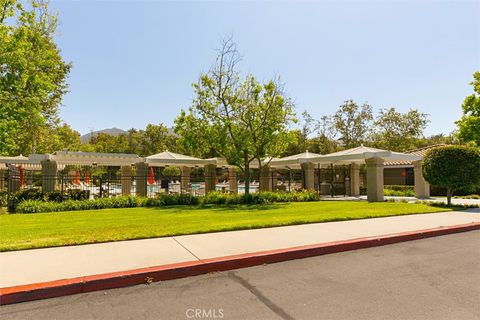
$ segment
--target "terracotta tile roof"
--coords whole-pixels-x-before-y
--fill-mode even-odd
[[[447,146],[449,144],[435,144],[437,145],[433,145],[420,148],[412,150],[405,152],[405,153],[424,157],[429,150],[439,147]],[[409,166],[413,165],[412,161],[393,161],[391,162],[385,162],[384,165],[387,166]]]

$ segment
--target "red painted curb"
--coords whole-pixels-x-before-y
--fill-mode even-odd
[[[400,242],[475,230],[480,230],[480,222],[460,225],[422,230],[371,237],[362,238],[282,249],[265,251],[201,260],[131,270],[40,283],[10,287],[0,289],[0,305],[4,305],[35,300],[43,299],[75,294],[130,286],[152,282],[169,280],[219,271],[223,271],[259,265],[340,252],[391,244]]]

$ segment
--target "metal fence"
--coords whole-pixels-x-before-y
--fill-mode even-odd
[[[145,176],[98,176],[62,174],[47,176],[41,174],[20,176],[20,175],[8,173],[0,184],[10,194],[22,190],[36,188],[43,191],[57,191],[65,194],[71,190],[87,191],[90,199],[126,195],[145,195],[148,197],[153,197],[159,194],[168,194],[191,193],[195,195],[203,195],[205,192],[205,177],[201,179],[197,177],[190,177],[190,182],[186,183],[182,183],[182,176],[159,176],[153,177],[149,175]]]
[[[322,195],[338,196],[340,195],[345,196],[349,194],[349,182],[350,180],[348,166],[343,165],[339,166],[332,166],[328,168],[317,168],[315,171],[315,189]]]
[[[155,168],[146,175],[139,176],[133,173],[123,177],[120,170],[107,171],[106,173],[97,175],[87,170],[70,170],[60,171],[55,175],[45,176],[39,171],[30,171],[26,170],[22,172],[15,167],[5,171],[0,176],[0,191],[4,190],[11,194],[20,190],[35,188],[45,191],[56,191],[64,193],[74,190],[87,191],[90,199],[123,195],[145,195],[149,197],[154,197],[159,194],[176,194],[187,193],[197,196],[205,195],[207,184],[215,185],[215,190],[221,192],[232,192],[228,168],[219,168],[213,173],[206,175],[202,168],[194,169],[187,175],[165,175],[161,168]],[[305,178],[303,170],[277,170],[270,172],[268,176],[261,176],[259,170],[253,169],[250,175],[249,184],[251,193],[259,192],[263,185],[268,184],[270,190],[289,192],[302,190],[305,186]],[[349,180],[347,166],[337,166],[329,168],[315,168],[314,188],[319,194],[335,196],[348,194]],[[237,173],[234,178],[237,182],[237,193],[245,193],[246,177],[241,173]]]

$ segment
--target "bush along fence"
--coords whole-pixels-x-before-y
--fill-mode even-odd
[[[320,197],[317,192],[310,191],[288,192],[262,192],[251,194],[232,194],[217,192],[211,192],[205,196],[197,197],[190,194],[161,194],[154,198],[150,198],[130,196],[122,196],[107,198],[100,198],[92,200],[75,200],[72,198],[60,201],[50,200],[49,195],[40,197],[38,193],[31,193],[32,198],[29,198],[25,195],[17,196],[16,199],[24,199],[13,205],[9,206],[11,212],[20,213],[31,213],[54,212],[80,210],[90,210],[111,208],[153,207],[184,205],[196,206],[201,205],[214,205],[267,204],[277,202],[296,202],[319,201]]]

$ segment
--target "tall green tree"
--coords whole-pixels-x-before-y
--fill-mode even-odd
[[[459,144],[458,137],[453,133],[449,134],[437,134],[426,137],[419,139],[416,143],[416,147],[419,148],[436,145],[443,144],[448,144],[450,145]]]
[[[470,84],[473,86],[474,92],[470,95],[466,97],[462,105],[463,114],[460,120],[459,119],[456,123],[458,127],[458,136],[462,142],[471,142],[476,144],[476,146],[480,147],[480,71],[476,71],[473,75],[474,80]]]
[[[420,139],[423,138],[423,133],[428,123],[428,115],[420,112],[416,109],[412,109],[405,113],[398,112],[395,108],[390,108],[388,109],[381,109],[373,124],[373,128],[372,141],[373,145],[379,148],[396,151],[404,151],[415,148]]]
[[[0,115],[0,154],[4,155],[21,153],[26,154],[37,152],[42,138],[53,128],[60,124],[58,110],[62,97],[67,92],[67,85],[66,81],[71,65],[63,60],[54,38],[58,22],[56,16],[50,13],[48,6],[48,1],[38,0],[32,0],[29,6],[25,6],[18,0],[0,0]]]
[[[315,153],[319,152],[319,146],[316,140],[313,136],[315,132],[317,125],[316,126],[317,121],[306,111],[301,114],[300,127],[297,129],[292,130],[291,135],[297,137],[288,142],[288,145],[281,156],[285,156],[302,153],[307,150]]]
[[[93,147],[91,151],[105,153],[124,153],[128,147],[128,143],[127,139],[118,138],[118,136],[114,136],[109,134],[104,133],[100,133],[91,136],[89,144]]]
[[[345,148],[349,148],[356,147],[365,142],[367,138],[372,120],[373,120],[372,107],[366,103],[360,106],[352,100],[346,100],[339,108],[333,116],[333,123],[334,127],[340,136],[340,138],[343,142]]]
[[[323,116],[318,120],[314,119],[307,111],[303,111],[301,119],[301,125],[300,129],[293,130],[292,135],[296,135],[296,139],[289,142],[288,147],[284,152],[282,156],[285,156],[302,153],[307,150],[314,153],[326,154],[337,151],[338,147],[337,139],[335,139],[337,132],[333,124],[332,116]]]
[[[87,152],[125,153],[129,153],[136,154],[140,156],[147,156],[168,150],[174,152],[178,152],[177,142],[176,144],[177,137],[163,124],[148,124],[145,129],[131,129],[126,133],[115,136],[103,133],[93,135],[87,143],[81,145],[78,149]]]
[[[179,141],[183,148],[197,154],[204,154],[210,152],[224,157],[230,165],[236,165],[245,175],[245,192],[249,194],[250,168],[250,163],[256,160],[261,168],[263,158],[279,156],[287,147],[289,140],[295,138],[289,129],[290,125],[296,120],[291,99],[286,96],[278,79],[262,83],[258,82],[251,74],[242,80],[236,67],[240,59],[236,45],[232,40],[227,40],[222,43],[215,65],[194,84],[195,97],[191,106],[188,111],[182,111],[175,121],[176,126],[175,130],[180,136]]]
[[[318,152],[322,154],[326,154],[338,151],[339,147],[337,139],[336,140],[337,133],[332,116],[328,116],[324,115],[317,121],[316,128],[317,136],[315,140],[318,145]]]
[[[168,150],[173,152],[177,151],[176,144],[176,138],[168,129],[165,125],[161,124],[157,125],[153,124],[148,124],[144,130],[140,130],[137,136],[138,142],[136,149],[132,149],[133,153],[137,153],[141,156],[147,156]]]

